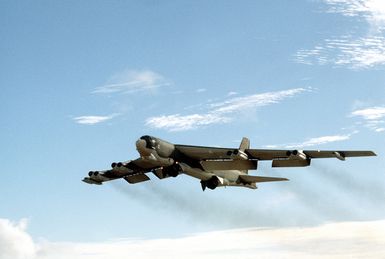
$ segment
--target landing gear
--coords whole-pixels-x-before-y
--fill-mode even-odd
[[[209,180],[205,181],[202,180],[201,182],[201,186],[203,191],[207,188],[206,187],[212,190],[214,190],[217,186],[218,188],[219,182],[219,181],[218,177],[214,176],[212,176]]]
[[[165,174],[168,176],[175,177],[177,177],[181,171],[181,168],[179,164],[176,163],[171,166],[167,167],[163,169]]]

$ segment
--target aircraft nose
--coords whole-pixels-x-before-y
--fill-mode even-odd
[[[146,146],[147,145],[145,140],[141,139],[140,139],[136,141],[136,146],[137,150],[141,156],[149,156],[150,154],[147,149]]]

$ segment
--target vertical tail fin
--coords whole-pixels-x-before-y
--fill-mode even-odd
[[[245,150],[250,148],[250,140],[248,138],[244,137],[243,136],[239,149],[240,151],[244,152]]]
[[[250,141],[247,137],[243,137],[239,147],[239,151],[244,152],[245,152],[245,150],[250,148]],[[242,170],[243,173],[248,174],[248,170]]]

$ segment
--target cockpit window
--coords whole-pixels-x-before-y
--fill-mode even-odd
[[[155,139],[153,137],[146,135],[139,138],[146,141],[146,148],[155,149],[156,143]]]

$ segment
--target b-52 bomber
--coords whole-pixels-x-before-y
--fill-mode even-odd
[[[176,177],[181,173],[191,176],[200,180],[201,186],[203,191],[207,188],[214,190],[215,188],[225,186],[234,186],[245,187],[253,189],[257,188],[256,183],[276,181],[284,181],[288,180],[287,178],[256,176],[249,175],[247,170],[256,170],[259,161],[272,160],[272,167],[305,167],[310,165],[312,159],[319,158],[336,158],[343,161],[347,157],[373,156],[377,155],[371,151],[331,151],[309,150],[281,150],[259,149],[250,149],[250,142],[248,138],[243,138],[239,148],[223,148],[185,145],[173,144],[155,137],[145,135],[136,141],[136,147],[140,157],[135,160],[131,160],[124,162],[112,163],[112,169],[101,171],[90,171],[88,176],[82,180],[89,184],[95,184],[100,185],[104,182],[122,178],[131,184],[143,182],[151,179],[146,174],[151,172],[160,179],[171,177]]]

